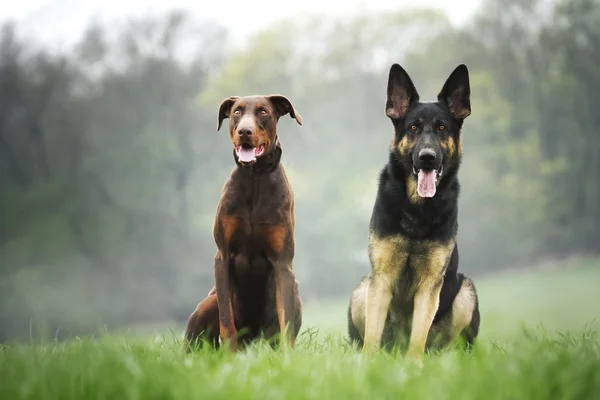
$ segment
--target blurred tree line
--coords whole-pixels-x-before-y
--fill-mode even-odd
[[[218,103],[229,95],[280,93],[290,98],[306,123],[301,128],[285,117],[279,122],[285,165],[296,195],[297,253],[294,266],[304,300],[345,296],[369,269],[366,253],[367,227],[380,169],[386,161],[393,128],[384,113],[387,72],[391,63],[399,62],[407,69],[424,99],[433,99],[447,76],[459,62],[468,64],[471,74],[473,112],[463,129],[464,159],[461,171],[460,245],[462,270],[473,276],[504,268],[530,264],[543,258],[598,253],[600,240],[600,114],[594,111],[600,100],[600,7],[599,0],[509,0],[501,4],[489,0],[466,26],[454,27],[443,14],[430,10],[364,15],[348,20],[317,18],[280,22],[254,36],[243,50],[232,47],[225,29],[208,21],[196,20],[184,12],[173,12],[160,18],[139,19],[121,27],[92,25],[71,52],[53,52],[19,37],[17,27],[7,22],[0,33],[0,340],[28,338],[42,330],[59,338],[107,327],[184,321],[213,283],[214,244],[211,229],[220,190],[234,163],[227,132],[215,132]]]

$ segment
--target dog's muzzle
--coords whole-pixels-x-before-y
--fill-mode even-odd
[[[418,150],[416,159],[413,159],[413,172],[417,177],[417,191],[420,197],[427,198],[433,197],[436,192],[436,188],[440,180],[443,173],[443,167],[441,157],[441,153],[436,152],[435,148],[428,147],[424,147]]]

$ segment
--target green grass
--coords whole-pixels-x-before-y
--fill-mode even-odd
[[[382,353],[367,357],[349,348],[344,341],[346,300],[323,304],[306,304],[304,330],[294,351],[271,350],[265,343],[258,343],[236,355],[223,351],[202,351],[189,355],[182,353],[178,330],[173,337],[158,335],[150,339],[107,336],[99,340],[75,339],[59,344],[16,345],[0,347],[0,399],[322,399],[379,399],[396,398],[421,399],[600,399],[600,340],[594,320],[598,314],[598,284],[600,280],[600,263],[586,260],[575,267],[559,270],[542,270],[492,277],[477,282],[482,312],[482,329],[479,344],[471,354],[455,350],[426,356],[421,370],[398,355]]]
[[[340,341],[318,343],[307,338],[301,340],[296,350],[279,353],[259,344],[236,356],[222,352],[199,353],[187,356],[171,341],[164,343],[130,342],[107,338],[100,341],[75,341],[59,346],[9,348],[2,351],[0,366],[0,398],[5,399],[302,399],[366,399],[389,398],[432,399],[591,399],[600,394],[600,349],[598,337],[590,332],[581,335],[548,337],[543,334],[504,346],[483,345],[471,355],[456,351],[428,357],[422,370],[398,357],[380,354],[368,359],[345,348]]]

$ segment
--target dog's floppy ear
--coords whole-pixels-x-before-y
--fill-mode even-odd
[[[273,95],[266,96],[275,108],[277,112],[279,117],[280,117],[289,113],[290,117],[294,118],[299,125],[302,125],[302,117],[296,111],[290,100],[285,97],[285,96],[273,94]]]
[[[411,79],[405,70],[398,64],[393,64],[390,69],[388,81],[386,109],[386,114],[389,118],[394,119],[403,118],[410,104],[419,100],[419,96]]]
[[[241,97],[237,96],[232,96],[222,101],[220,108],[219,106],[217,131],[219,131],[221,127],[222,123],[224,119],[229,118],[230,114],[231,108],[235,102],[237,100]]]
[[[471,114],[470,97],[470,91],[469,74],[466,65],[460,64],[451,74],[446,81],[441,91],[438,96],[438,100],[446,104],[454,117],[460,120],[464,119]]]

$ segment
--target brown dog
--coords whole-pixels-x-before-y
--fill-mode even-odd
[[[301,125],[302,119],[288,99],[282,95],[234,97],[226,98],[219,107],[217,131],[224,119],[229,117],[229,134],[234,147],[233,153],[236,164],[223,188],[214,223],[213,234],[218,249],[214,260],[215,286],[189,317],[185,335],[188,343],[195,343],[201,338],[219,347],[219,338],[235,352],[238,348],[238,338],[246,343],[262,335],[267,339],[278,333],[286,332],[292,348],[301,325],[301,301],[296,280],[292,271],[292,262],[294,254],[294,203],[293,194],[280,160],[282,152],[277,133],[277,121],[282,116],[288,114]]]

